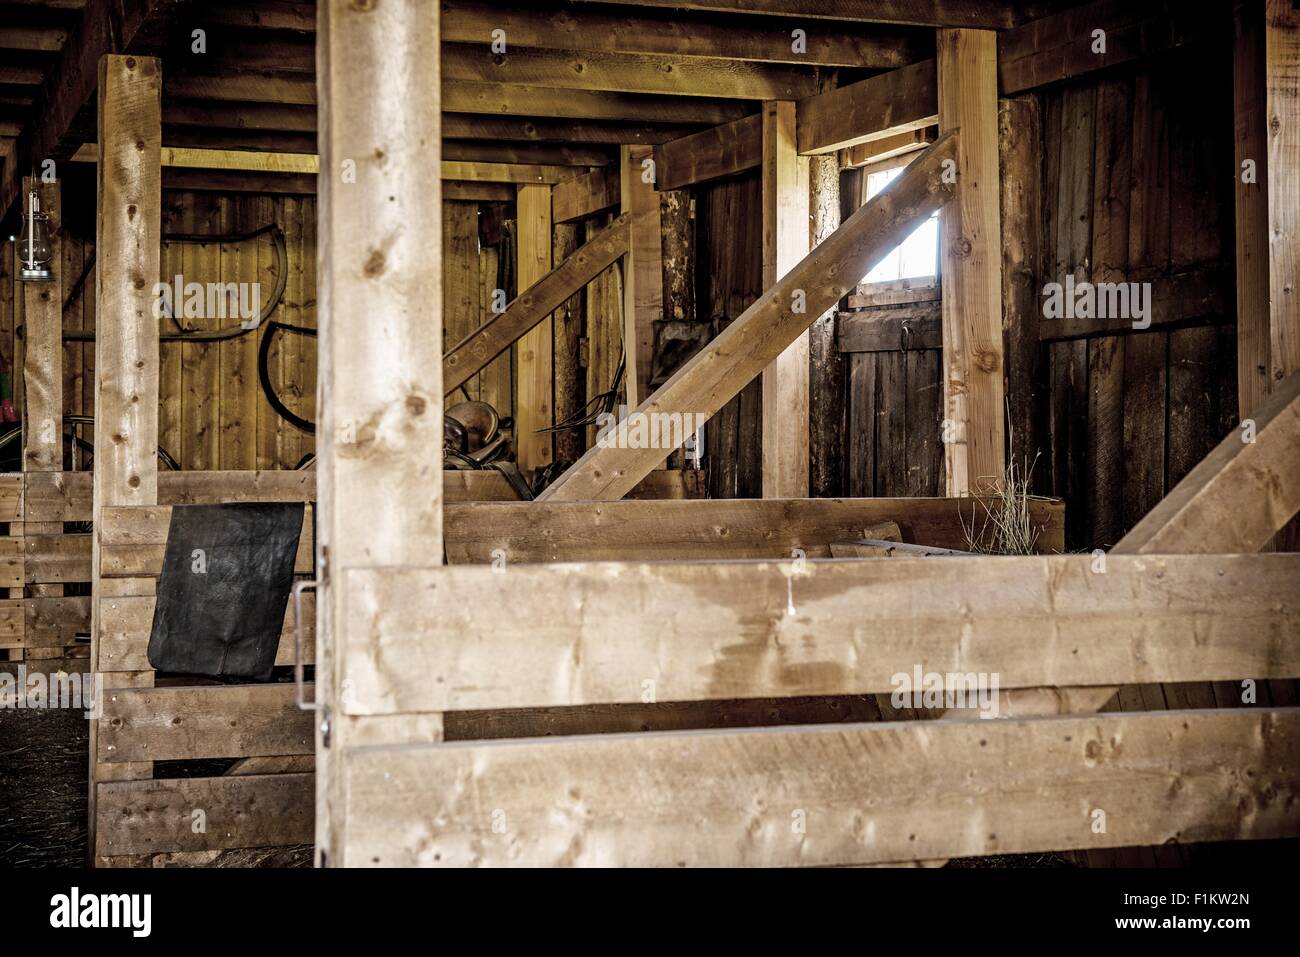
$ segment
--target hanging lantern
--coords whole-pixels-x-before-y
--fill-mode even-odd
[[[50,267],[52,255],[48,217],[41,211],[38,191],[34,188],[29,191],[27,211],[22,224],[22,232],[18,242],[18,256],[20,263],[20,279],[26,281],[50,281],[53,277]]]

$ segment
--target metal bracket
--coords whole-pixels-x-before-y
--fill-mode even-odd
[[[310,589],[316,589],[319,583],[315,580],[302,580],[295,583],[293,587],[294,627],[294,675],[297,706],[302,710],[317,711],[320,706],[317,700],[306,702],[302,652],[303,638],[301,599],[303,591]]]

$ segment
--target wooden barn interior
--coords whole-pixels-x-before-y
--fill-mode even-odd
[[[321,865],[908,866],[1037,855],[1077,866],[1186,866],[1300,837],[1300,534],[1300,7],[1292,0],[644,0],[0,0],[0,565],[0,653],[5,673],[88,674],[100,690],[86,745],[85,860],[98,867],[216,866],[272,860]],[[269,678],[155,667],[181,522],[219,505],[299,506],[268,647]],[[233,600],[217,616],[227,631],[252,612]]]

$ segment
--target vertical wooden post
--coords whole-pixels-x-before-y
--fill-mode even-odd
[[[626,258],[623,272],[624,292],[624,340],[626,396],[629,409],[637,407],[648,395],[654,340],[654,323],[663,316],[663,291],[660,200],[654,186],[652,146],[621,146],[620,186],[621,190],[621,212],[637,214],[631,224],[630,252]]]
[[[1248,418],[1280,381],[1300,368],[1300,239],[1300,93],[1295,82],[1300,70],[1300,13],[1289,3],[1276,0],[1243,0],[1235,5],[1234,85],[1237,302],[1238,400],[1240,418]],[[1300,528],[1293,522],[1276,537],[1274,546],[1285,551],[1300,546]]]
[[[51,281],[23,283],[24,309],[24,330],[23,375],[27,400],[23,405],[23,447],[22,468],[24,473],[61,471],[63,463],[62,435],[63,391],[62,305],[64,296],[60,189],[59,182],[43,183],[37,177],[25,177],[23,183],[23,203],[33,187],[37,190],[41,210],[48,218],[51,253]],[[64,636],[56,630],[51,645],[37,649],[32,643],[41,639],[31,634],[23,657],[62,657]],[[60,535],[63,523],[26,523],[10,527],[11,536]],[[64,588],[58,584],[30,585],[33,597],[63,596]]]
[[[795,134],[795,104],[791,101],[765,101],[762,116],[763,288],[767,290],[807,255],[809,250],[808,183],[808,159],[797,154]],[[762,374],[762,489],[764,498],[804,498],[809,494],[809,337],[805,330]],[[805,307],[800,301],[785,304],[794,311]]]
[[[551,433],[537,431],[554,425],[553,370],[553,319],[549,317],[520,339],[517,345],[518,376],[515,435],[518,467],[526,474],[549,465],[553,458]],[[552,269],[552,232],[551,187],[547,185],[520,185],[517,191],[518,238],[517,289],[520,294]]]
[[[585,332],[585,290],[579,289],[554,316],[553,355],[554,379],[554,421],[562,422],[580,415],[586,403],[586,384],[581,352],[581,345]],[[581,245],[578,223],[554,225],[553,262],[557,265],[563,262]],[[557,460],[572,462],[582,455],[586,447],[585,436],[582,430],[570,430],[554,434],[554,455]]]
[[[942,213],[942,284],[945,472],[949,497],[1001,487],[1005,465],[1005,423],[1003,361],[997,105],[996,34],[985,30],[941,29],[937,34],[939,133],[958,129],[955,196]]]
[[[1300,81],[1300,10],[1289,0],[1266,0],[1266,81],[1268,136],[1270,343],[1272,386],[1300,370]]]
[[[1039,214],[1041,202],[1039,172],[1042,146],[1038,100],[1033,94],[999,101],[999,136],[1001,211],[1004,240],[1002,248],[1003,333],[1006,365],[1004,379],[1008,408],[1007,419],[1011,433],[1008,439],[1009,451],[1017,467],[1032,466],[1038,449],[1034,399],[1040,351],[1039,336],[1040,308],[1037,268],[1040,229]]]
[[[157,504],[157,468],[159,377],[159,324],[154,311],[154,284],[159,281],[161,228],[161,65],[156,58],[106,54],[99,62],[96,263],[95,409],[93,495],[91,672],[100,673],[100,603],[112,597],[112,587],[100,574],[101,512],[109,506],[144,506]],[[90,737],[90,854],[96,847],[96,787],[99,780],[152,776],[152,764],[97,764],[97,722],[92,722]],[[152,685],[152,672],[104,675],[104,687]]]
[[[317,69],[321,163],[318,188],[319,220],[318,532],[317,565],[321,585],[317,603],[317,852],[319,863],[348,864],[342,782],[350,746],[401,742],[416,733],[437,741],[441,721],[395,720],[350,714],[343,653],[375,654],[370,633],[346,634],[344,610],[366,600],[350,584],[351,571],[379,566],[436,566],[442,562],[442,516],[441,241],[439,4],[416,3],[357,4],[343,0],[325,0],[318,6]]]
[[[1235,4],[1234,81],[1234,149],[1236,284],[1237,372],[1239,415],[1244,419],[1267,397],[1271,386],[1269,283],[1269,141],[1265,83],[1265,33],[1263,0],[1249,0]]]
[[[52,257],[50,268],[52,280],[22,283],[25,311],[23,371],[27,400],[24,404],[23,470],[37,472],[59,471],[62,467],[62,429],[63,403],[62,376],[62,310],[63,293],[60,193],[59,183],[42,183],[37,177],[23,177],[23,206],[30,191],[35,185],[41,208],[49,220]]]
[[[844,442],[845,431],[845,365],[836,341],[835,309],[831,308],[815,322],[809,332],[809,495],[813,497],[838,497],[845,493],[844,484],[846,453]],[[840,226],[841,217],[840,170],[837,153],[810,157],[809,195],[811,229],[810,244],[813,249]]]

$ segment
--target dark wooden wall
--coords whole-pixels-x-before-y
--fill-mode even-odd
[[[1043,455],[1035,468],[1040,490],[1067,498],[1067,548],[1088,549],[1113,545],[1236,424],[1235,328],[1233,319],[1233,166],[1230,61],[1216,50],[1195,49],[1116,76],[1040,93],[1043,147],[1040,282],[1076,279],[1153,282],[1153,313],[1183,317],[1194,324],[1047,344],[1037,379],[1041,427],[1035,443]],[[1200,311],[1196,307],[1207,284],[1218,291]]]
[[[740,315],[762,293],[762,213],[760,177],[757,171],[705,185],[696,190],[697,239],[696,304],[698,320],[711,323],[714,336]],[[709,497],[728,498],[761,497],[762,384],[755,380],[708,422],[706,429]]]

